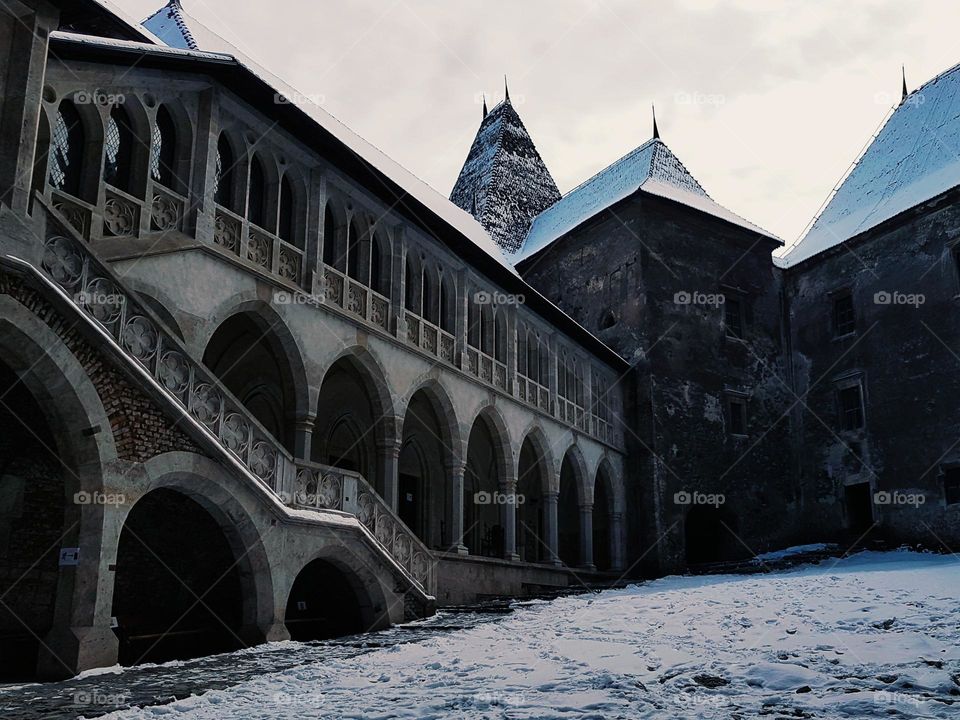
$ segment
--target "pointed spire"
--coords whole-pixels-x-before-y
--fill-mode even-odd
[[[652,104],[653,126],[653,139],[660,139],[660,136],[657,124],[655,110],[655,105]]]
[[[486,100],[485,96],[485,92],[483,95],[483,118],[486,118],[488,114],[488,109]]]
[[[909,94],[907,87],[905,76],[905,66],[902,65],[902,94],[901,103],[906,100]]]
[[[508,103],[510,102],[509,89],[508,90],[507,77],[505,73],[504,78],[505,98],[505,102]]]

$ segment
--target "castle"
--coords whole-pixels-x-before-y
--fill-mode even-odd
[[[957,217],[960,67],[907,94],[802,240],[784,253],[781,240],[715,202],[654,130],[654,137],[562,197],[509,98],[487,111],[448,201],[195,20],[178,0],[138,24],[99,0],[18,0],[0,12],[6,67],[0,98],[0,604],[0,673],[6,677],[63,677],[92,667],[196,656],[278,639],[314,639],[379,628],[432,613],[435,607],[668,573],[803,542],[834,541],[850,547],[880,539],[950,549],[960,538],[960,428],[948,411],[958,394],[959,326],[952,313],[960,293],[960,221]]]

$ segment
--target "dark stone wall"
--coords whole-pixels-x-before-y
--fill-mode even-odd
[[[549,250],[519,266],[526,279],[634,365],[634,378],[626,385],[630,446],[627,517],[631,562],[645,553],[644,570],[651,573],[676,570],[685,564],[686,529],[710,551],[698,561],[750,555],[805,538],[803,524],[796,511],[799,492],[790,468],[789,406],[793,399],[784,356],[782,277],[769,260],[774,243],[674,203],[638,194],[576,229]],[[738,299],[743,309],[743,340],[727,338],[719,296]],[[735,395],[746,402],[747,429],[742,438],[729,433],[726,402]],[[674,501],[676,493],[725,495],[720,508]]]
[[[804,488],[804,514],[810,524],[826,532],[829,528],[844,527],[851,542],[863,531],[856,527],[857,501],[844,502],[848,485],[869,483],[869,496],[888,492],[893,502],[868,502],[867,506],[885,539],[937,547],[960,541],[960,504],[945,504],[943,470],[960,462],[960,420],[956,399],[960,394],[960,287],[952,244],[960,237],[960,207],[956,196],[942,199],[786,271],[786,282],[790,297],[792,365],[798,392],[804,396],[806,409],[794,419],[803,451],[797,454],[797,471]],[[864,425],[861,431],[841,430],[837,388],[856,377],[863,387]],[[852,297],[856,331],[838,338],[833,319],[834,299],[847,292]],[[922,502],[909,502],[912,496],[922,496]]]

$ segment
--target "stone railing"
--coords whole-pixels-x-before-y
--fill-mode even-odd
[[[518,398],[550,414],[550,392],[548,388],[518,373],[516,380],[516,394]]]
[[[296,498],[309,499],[310,473],[317,486],[313,508],[339,510],[355,515],[389,556],[426,595],[434,594],[433,578],[429,552],[360,475],[350,474],[353,489],[349,503],[344,494],[346,472],[336,471],[339,498],[327,506],[332,491],[321,477],[322,468],[296,460],[272,438],[206,367],[192,358],[169,330],[161,325],[135,295],[124,288],[111,272],[80,239],[55,232],[49,228],[40,265],[76,306],[98,323],[127,355],[142,366],[188,415],[209,431],[262,485],[289,505],[304,506]],[[302,479],[304,483],[304,493],[287,497],[288,488],[297,487]]]
[[[341,308],[389,332],[390,328],[390,302],[388,298],[376,292],[367,286],[331,267],[324,265],[322,290],[324,302]]]
[[[583,407],[579,405],[575,402],[562,397],[558,396],[557,401],[557,417],[562,421],[586,432],[589,430],[588,425],[588,416]]]
[[[424,588],[434,587],[432,554],[425,544],[412,532],[360,474],[319,464],[297,461],[296,484],[290,504],[294,507],[302,508],[340,510],[355,515],[374,536],[387,552]]]
[[[299,285],[303,285],[305,262],[305,252],[294,245],[265,230],[223,207],[218,205],[215,210],[213,241],[216,245],[233,254],[258,266],[269,273]]]
[[[463,369],[484,381],[502,390],[508,390],[507,366],[493,357],[473,347],[468,346],[463,356]]]
[[[405,311],[405,317],[408,342],[449,363],[454,364],[455,360],[456,345],[454,336],[450,333],[410,311]]]

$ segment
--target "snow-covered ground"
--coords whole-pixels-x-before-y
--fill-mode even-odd
[[[692,718],[807,717],[826,718],[960,718],[960,674],[960,563],[955,557],[901,552],[871,553],[767,575],[671,577],[626,589],[530,604],[497,621],[337,661],[307,664],[166,705],[115,712],[111,718],[368,718],[440,717],[485,718]]]

